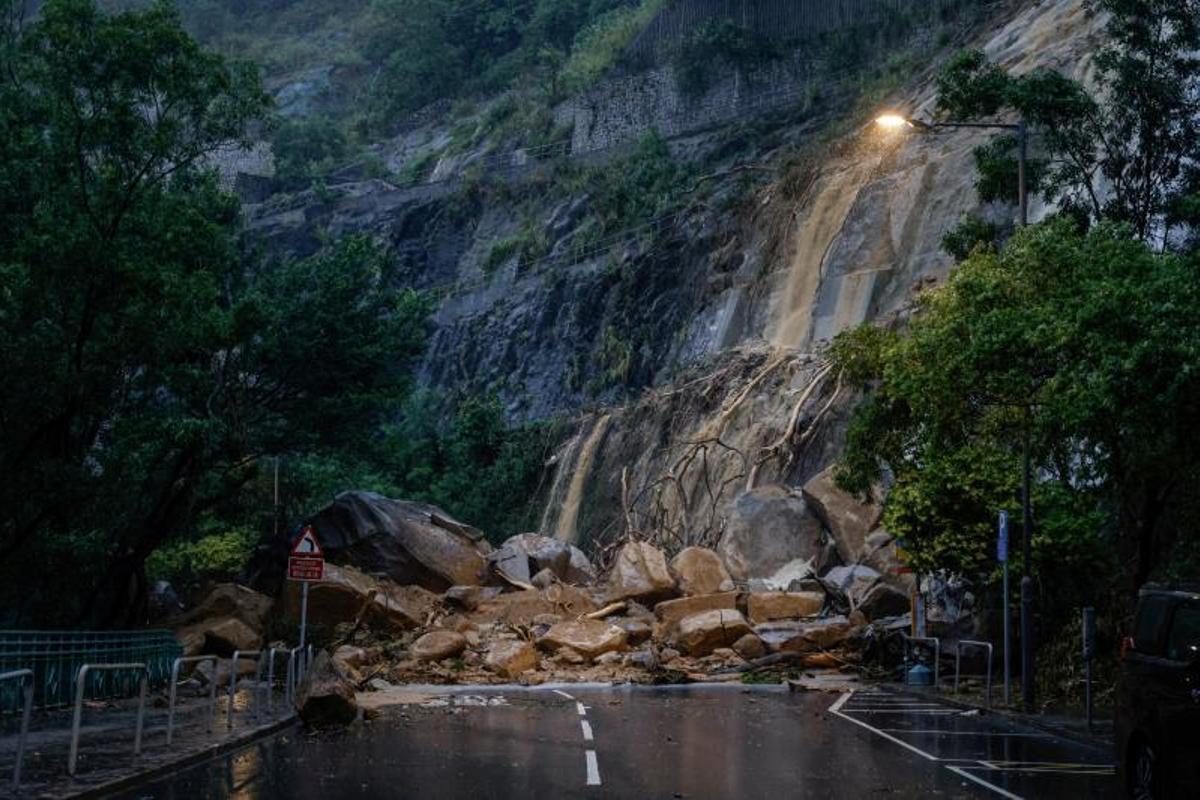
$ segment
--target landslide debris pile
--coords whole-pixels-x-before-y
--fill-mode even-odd
[[[515,536],[493,549],[480,534],[433,507],[358,492],[345,494],[311,519],[329,559],[325,581],[310,586],[309,622],[323,650],[299,695],[302,715],[313,724],[337,724],[352,716],[355,692],[385,691],[402,684],[479,684],[601,681],[651,683],[734,680],[761,669],[857,670],[866,648],[888,631],[907,625],[907,597],[895,576],[887,576],[864,564],[834,567],[818,577],[806,562],[791,563],[773,579],[734,582],[721,555],[712,549],[687,547],[670,559],[647,541],[627,540],[614,552],[610,567],[601,575],[581,550],[556,539],[532,533]],[[296,584],[287,584],[275,600],[242,587],[220,586],[199,608],[180,619],[180,634],[190,654],[262,647],[268,618],[298,621],[299,593]]]

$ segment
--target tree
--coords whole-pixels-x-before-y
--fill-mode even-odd
[[[416,294],[395,292],[390,262],[367,241],[349,240],[310,260],[261,266],[239,252],[237,201],[221,192],[205,160],[214,152],[242,140],[244,130],[268,105],[254,71],[204,51],[182,31],[172,6],[160,2],[143,11],[105,16],[88,0],[50,0],[30,26],[6,25],[0,43],[0,363],[9,386],[0,398],[0,500],[7,511],[0,523],[0,543],[6,552],[2,607],[6,621],[139,623],[147,556],[254,480],[262,455],[304,448],[314,451],[370,437],[409,388],[407,364],[420,351],[427,306]]]
[[[939,109],[960,120],[987,117],[1009,109],[1032,125],[1045,157],[1033,160],[1034,180],[1049,198],[1096,221],[1103,218],[1129,223],[1136,236],[1166,238],[1171,225],[1179,222],[1177,199],[1188,191],[1190,162],[1200,146],[1200,0],[1087,0],[1091,12],[1107,14],[1107,44],[1096,53],[1096,91],[1047,68],[1016,77],[989,63],[981,51],[966,51],[951,60],[939,78]],[[1003,137],[978,152],[983,199],[1015,198],[1015,138]]]
[[[834,358],[871,396],[854,414],[838,479],[843,488],[862,494],[884,478],[892,481],[883,525],[903,538],[920,566],[950,568],[983,578],[995,512],[1016,506],[1021,451],[1027,446],[1036,469],[1035,507],[1040,519],[1036,558],[1043,568],[1064,572],[1063,553],[1092,558],[1104,552],[1103,538],[1110,530],[1132,586],[1144,582],[1188,523],[1177,512],[1197,497],[1200,445],[1193,433],[1200,420],[1200,325],[1191,311],[1200,300],[1200,265],[1194,257],[1154,253],[1124,227],[1106,223],[1082,234],[1070,220],[1060,219],[1021,232],[1002,250],[977,248],[952,274],[946,285],[923,294],[910,328],[902,333],[865,328],[841,335],[833,347]]]

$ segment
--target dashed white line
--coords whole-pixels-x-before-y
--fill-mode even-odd
[[[576,703],[578,714],[580,716],[586,716],[587,707],[586,707],[580,702]]]
[[[586,755],[587,781],[587,786],[597,786],[601,785],[596,754],[594,750],[587,750]]]
[[[574,700],[575,698],[570,694],[566,692],[561,690],[555,689],[553,692],[569,700]]]
[[[583,736],[585,741],[593,741],[593,733],[590,724],[587,720],[580,720]]]

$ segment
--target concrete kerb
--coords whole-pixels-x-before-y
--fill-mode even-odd
[[[1049,723],[1040,715],[1030,715],[996,707],[988,708],[982,705],[965,700],[945,696],[926,687],[918,687],[896,684],[880,683],[873,687],[895,695],[918,695],[947,706],[968,711],[977,711],[981,714],[992,714],[1010,721],[1034,728],[1044,733],[1107,752],[1111,751],[1113,745],[1112,740],[1100,735],[1089,735]]]
[[[259,728],[249,729],[224,741],[181,756],[174,760],[137,773],[84,789],[77,793],[72,793],[64,796],[74,798],[93,798],[106,797],[118,791],[135,787],[181,769],[198,764],[232,751],[295,726],[298,718],[293,714],[285,718]]]

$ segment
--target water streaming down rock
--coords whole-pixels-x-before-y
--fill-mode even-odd
[[[554,535],[560,540],[577,544],[579,538],[577,524],[581,499],[596,456],[597,449],[603,441],[612,419],[612,414],[605,414],[597,420],[583,444],[575,463],[570,484],[555,526]]]
[[[580,516],[580,503],[599,448],[612,421],[612,414],[604,414],[590,426],[583,425],[563,452],[546,507],[541,519],[541,531],[548,536],[553,536],[560,541],[576,543],[578,539],[577,523]]]

